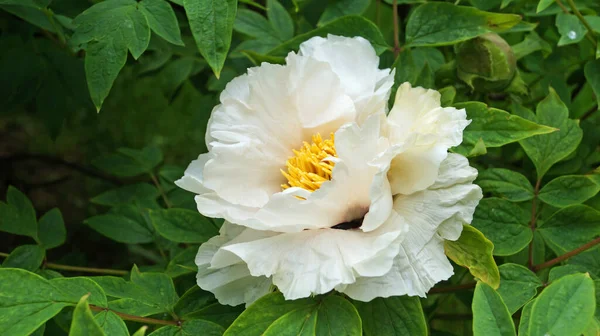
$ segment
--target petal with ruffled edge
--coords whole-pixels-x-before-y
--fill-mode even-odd
[[[398,241],[406,230],[405,226],[397,226],[395,221],[390,220],[382,225],[376,230],[366,233],[359,230],[347,230],[323,229],[281,234],[267,238],[244,243],[230,244],[221,249],[231,252],[246,262],[252,276],[261,276],[272,277],[274,283],[284,295],[286,299],[295,299],[328,292],[339,285],[354,283],[359,276],[375,276],[385,274],[391,267],[399,247]]]
[[[463,130],[471,122],[466,119],[466,113],[464,109],[459,110],[452,107],[442,108],[440,104],[440,95],[437,91],[425,89],[420,87],[412,88],[409,83],[404,83],[398,89],[393,107],[388,116],[389,136],[392,144],[404,142],[411,137],[415,144],[411,149],[400,154],[393,160],[392,165],[388,174],[393,194],[409,194],[425,189],[435,182],[440,165],[447,155],[448,149],[461,143]]]
[[[447,159],[441,165],[439,178],[431,188],[411,195],[398,195],[394,201],[394,209],[399,215],[396,220],[409,226],[408,232],[400,244],[400,250],[394,261],[392,269],[385,275],[378,277],[359,277],[355,283],[337,288],[356,300],[368,301],[376,297],[386,297],[398,295],[414,295],[425,296],[427,291],[438,282],[449,278],[454,272],[444,252],[443,243],[444,238],[457,239],[461,232],[463,223],[470,223],[476,206],[482,197],[481,189],[471,182],[477,177],[477,171],[469,166],[466,158],[456,154],[449,154]]]
[[[270,278],[262,276],[256,277],[251,275],[246,264],[234,255],[229,256],[229,265],[224,267],[216,268],[211,267],[211,263],[215,255],[223,245],[227,244],[235,237],[240,235],[246,228],[225,222],[221,228],[220,235],[212,238],[200,247],[195,261],[198,266],[197,283],[203,289],[212,292],[221,304],[235,306],[244,303],[248,305],[269,292],[272,282]]]
[[[387,108],[387,103],[393,82],[393,73],[390,73],[390,69],[379,70],[379,60],[373,47],[366,39],[359,37],[352,38],[332,35],[328,35],[327,38],[319,37],[314,37],[306,41],[300,46],[299,55],[311,57],[330,64],[333,70],[339,77],[346,92],[352,99],[359,114],[357,121],[359,125],[371,115],[382,111],[385,112]]]

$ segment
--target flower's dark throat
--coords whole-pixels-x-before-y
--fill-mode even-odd
[[[348,230],[352,229],[356,229],[361,227],[364,219],[364,217],[360,217],[362,218],[358,218],[351,221],[341,223],[331,227],[331,229]]]

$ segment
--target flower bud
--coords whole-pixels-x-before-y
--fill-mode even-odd
[[[465,82],[473,89],[484,92],[494,92],[503,91],[510,86],[517,72],[516,59],[514,54],[509,44],[497,34],[493,33],[488,33],[460,44],[456,49],[457,59],[457,73],[459,78]]]

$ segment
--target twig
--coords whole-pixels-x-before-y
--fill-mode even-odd
[[[581,253],[599,244],[600,244],[600,237],[599,237],[573,250],[555,258],[540,264],[533,266],[533,270],[537,272],[538,271],[552,266],[565,260]]]
[[[537,179],[534,191],[534,197],[532,201],[532,206],[530,224],[530,228],[532,232],[532,239],[529,244],[528,253],[528,265],[531,270],[533,270],[534,263],[533,256],[534,240],[533,235],[536,229],[536,219],[537,221],[536,212],[537,212],[536,201],[539,193],[541,182],[541,178]]]
[[[70,271],[86,273],[108,274],[115,275],[127,275],[130,271],[110,269],[94,268],[74,266],[65,265],[53,263],[44,263],[44,267],[52,269]],[[5,258],[10,255],[7,253],[0,252],[0,256]]]
[[[137,316],[119,312],[106,308],[93,305],[89,305],[91,310],[100,312],[103,311],[107,311],[112,312],[120,317],[124,320],[132,321],[151,324],[160,325],[182,326],[181,325],[183,321],[178,320],[178,321],[167,320],[163,320],[145,317]]]
[[[153,172],[150,172],[149,174],[153,182],[157,188],[163,199],[167,208],[171,208],[172,206],[166,194],[163,189],[158,180]]]
[[[128,275],[129,271],[122,270],[108,269],[96,268],[82,267],[66,265],[59,264],[53,263],[46,263],[45,266],[47,268],[59,270],[78,272],[87,273],[107,274],[116,275]]]
[[[31,160],[35,160],[53,164],[61,165],[72,169],[86,175],[96,178],[105,180],[118,185],[123,185],[122,181],[112,176],[104,174],[93,169],[84,166],[77,163],[67,161],[61,158],[47,155],[39,154],[30,154],[25,153],[21,154],[16,154],[11,156],[5,157],[1,157],[0,161],[14,162]]]
[[[457,291],[465,289],[470,289],[475,287],[476,283],[474,281],[473,283],[469,283],[458,285],[453,286],[449,286],[433,288],[427,293],[432,294],[448,293]]]
[[[581,116],[580,120],[584,120],[590,117],[594,113],[600,109],[600,106],[594,106],[593,108],[585,113]]]
[[[595,34],[593,29],[577,8],[573,0],[566,0],[570,7],[573,12],[578,18],[586,28],[588,30],[588,34],[586,34],[586,38],[588,38],[595,48],[599,45],[594,37],[594,33]]]
[[[394,0],[393,3],[392,7],[393,11],[394,37],[394,56],[397,58],[401,51],[399,39],[399,24],[398,11],[398,7],[397,0]]]
[[[569,14],[569,11],[560,0],[555,0],[555,1],[561,9],[565,14]]]

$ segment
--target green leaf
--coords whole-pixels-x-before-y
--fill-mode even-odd
[[[286,41],[280,38],[279,33],[275,31],[274,25],[263,16],[256,12],[248,9],[239,9],[236,16],[233,27],[235,31],[263,40],[269,40],[273,39],[278,43]]]
[[[538,13],[544,10],[554,3],[554,0],[540,0],[536,9],[536,13]]]
[[[515,327],[510,314],[500,295],[490,286],[482,282],[478,282],[475,289],[472,306],[473,316],[473,335],[500,336],[516,336]]]
[[[174,307],[174,311],[180,318],[185,319],[188,314],[194,313],[208,306],[216,301],[212,293],[202,290],[199,286],[194,286],[186,292],[182,296]]]
[[[17,189],[9,185],[6,197],[7,203],[0,202],[0,231],[2,231],[18,235],[22,235],[29,236],[33,238],[37,238],[37,223],[35,210],[27,197]]]
[[[369,302],[353,301],[363,322],[364,336],[377,336],[381,335],[398,336],[409,335],[414,336],[427,335],[427,325],[419,297],[399,296],[384,298],[377,298]]]
[[[539,197],[542,201],[555,207],[562,208],[571,205],[582,203],[596,195],[600,190],[600,178],[596,175],[571,175],[567,176],[561,176],[551,181],[540,190]]]
[[[214,303],[194,312],[186,314],[186,318],[191,319],[200,319],[210,321],[220,325],[225,328],[228,328],[240,315],[244,310],[244,305],[239,305],[234,307],[226,305],[222,305],[218,303]]]
[[[13,250],[9,255],[3,262],[2,265],[3,268],[21,268],[30,271],[34,271],[38,269],[42,263],[45,256],[45,249],[38,245],[21,245]]]
[[[104,336],[105,334],[94,318],[92,313],[87,302],[88,296],[86,295],[81,298],[81,299],[75,308],[73,315],[73,320],[70,327],[69,336]]]
[[[597,100],[598,108],[600,108],[600,59],[596,59],[595,61],[591,61],[586,64],[584,70],[585,76],[587,81],[591,86],[593,90]]]
[[[406,30],[406,44],[410,46],[437,46],[453,44],[464,41],[489,32],[499,32],[510,28],[521,21],[521,16],[512,14],[501,14],[485,12],[471,7],[458,6],[448,3],[436,2],[432,2],[421,5],[414,10],[407,23]]]
[[[0,0],[0,5],[15,5],[29,7],[40,9],[42,9],[47,6],[47,5],[49,1],[37,0]]]
[[[173,278],[183,275],[197,272],[197,267],[195,263],[194,264],[195,257],[198,252],[198,246],[191,246],[182,251],[171,259],[168,264],[165,273]]]
[[[140,329],[135,332],[132,336],[145,336],[145,334],[148,328],[148,326],[142,326]],[[181,1],[183,0],[178,0]]]
[[[173,282],[170,277],[163,273],[147,272],[141,273],[135,265],[131,273],[131,281],[128,282],[121,278],[107,276],[99,277],[93,279],[103,288],[107,295],[118,298],[129,299],[120,303],[116,309],[114,305],[115,301],[111,301],[110,305],[111,309],[132,314],[131,310],[125,311],[119,308],[128,307],[133,309],[143,308],[147,313],[139,315],[149,315],[161,312],[172,312],[175,304],[179,298],[175,290]],[[140,304],[147,307],[140,306]]]
[[[535,299],[526,304],[522,310],[522,312],[519,324],[518,332],[518,336],[529,336],[529,324],[531,313],[532,308],[534,303],[536,300]]]
[[[97,42],[92,42],[87,46],[85,61],[85,69],[88,86],[92,100],[98,111],[99,111],[105,99],[108,95],[117,76],[125,64],[127,59],[127,49],[122,45],[112,40],[102,40]]]
[[[472,120],[463,132],[463,143],[460,147],[470,148],[482,139],[487,148],[494,147],[500,147],[510,143],[538,135],[555,132],[555,128],[540,125],[504,111],[494,108],[488,108],[486,104],[478,102],[455,103],[455,107],[459,109],[466,109],[467,115],[467,119]]]
[[[502,298],[507,307],[510,314],[513,314],[534,297],[537,293],[537,289],[542,286],[542,283],[538,277],[531,271],[525,267],[517,264],[507,263],[499,266],[500,276],[500,285],[497,291]]]
[[[334,1],[330,1],[325,10],[321,16],[318,23],[319,26],[330,22],[336,19],[344,16],[351,15],[361,14],[368,8],[370,1],[368,0],[338,0]]]
[[[568,119],[569,113],[567,108],[553,89],[550,89],[550,94],[542,101],[538,104],[536,112],[536,122],[543,125],[557,128],[559,131],[549,134],[545,134],[520,141],[521,145],[529,157],[533,162],[536,168],[538,179],[541,179],[554,164],[564,159],[576,149],[582,139],[583,133],[577,122],[573,120]]]
[[[219,77],[231,44],[233,25],[236,16],[237,4],[237,0],[183,0],[184,6],[189,22],[191,30],[199,50],[202,55],[215,74],[217,78]]]
[[[57,289],[47,280],[37,275],[24,270],[5,268],[0,268],[0,296],[3,298],[0,301],[0,335],[22,336],[29,335],[51,318],[57,314],[65,307],[71,304],[62,292]],[[28,316],[25,321],[22,316]]]
[[[585,27],[575,15],[561,12],[556,17],[556,26],[561,36],[558,42],[558,46],[562,46],[576,43],[580,42],[584,37],[587,32]]]
[[[595,308],[594,288],[594,284],[591,278],[586,274],[577,274],[564,277],[554,282],[542,292],[533,305],[529,322],[529,336],[559,335],[564,336],[576,336],[581,334],[592,320]]]
[[[285,8],[280,3],[278,0],[267,0],[267,13],[268,19],[275,33],[283,42],[292,38],[293,38],[294,32],[294,23],[291,17]]]
[[[285,56],[290,50],[297,50],[301,43],[315,36],[319,36],[324,37],[330,34],[342,36],[353,37],[359,35],[366,39],[372,44],[378,55],[382,53],[390,48],[376,25],[363,17],[350,15],[342,17],[307,33],[301,34],[271,50],[269,54],[277,56]]]
[[[116,153],[112,153],[98,157],[92,161],[93,165],[102,170],[110,173],[116,176],[128,177],[135,176],[145,173],[151,173],[156,166],[163,160],[163,155],[159,148],[152,146],[147,146],[140,150],[127,148],[119,148]]]
[[[112,86],[114,81],[126,62],[128,48],[134,58],[138,59],[148,46],[150,39],[150,29],[146,18],[135,0],[107,0],[94,5],[77,16],[73,21],[75,31],[70,42],[74,45],[86,45],[85,67],[88,86],[92,100],[99,111]]]
[[[500,280],[499,270],[493,258],[492,253],[494,246],[480,231],[469,225],[464,225],[462,234],[457,241],[453,241],[445,240],[445,251],[447,256],[458,265],[468,268],[472,275],[494,288],[498,288]]]
[[[150,217],[155,228],[162,236],[172,241],[184,243],[202,243],[219,233],[217,229],[210,220],[195,211],[184,209],[174,209],[164,210],[154,210],[150,212]]]
[[[98,232],[107,237],[118,242],[131,244],[148,243],[154,241],[154,235],[146,226],[139,222],[126,217],[122,215],[112,214],[106,214],[88,218],[83,222]]]
[[[102,311],[93,317],[97,323],[106,335],[115,336],[129,336],[129,332],[125,323],[119,316],[114,313],[110,311]]]
[[[50,280],[50,284],[62,292],[64,296],[62,300],[75,303],[84,295],[89,294],[88,303],[104,308],[108,307],[107,298],[105,293],[101,287],[95,282],[89,278],[83,277],[74,277],[66,278],[62,277],[60,278],[55,278]]]
[[[158,35],[167,41],[176,45],[184,46],[184,44],[182,40],[177,19],[171,5],[167,2],[163,0],[143,0],[139,2],[139,8],[145,16],[148,22],[149,27]]]
[[[574,205],[562,209],[553,214],[551,217],[542,222],[537,230],[541,234],[548,245],[557,255],[563,254],[580,246],[600,235],[600,212],[592,208],[585,205]]]
[[[543,55],[547,56],[552,53],[552,48],[550,44],[544,40],[534,31],[532,31],[527,35],[523,41],[515,45],[512,45],[511,47],[514,53],[516,59],[518,60],[536,51],[541,50]]]
[[[91,202],[96,204],[109,206],[113,206],[130,203],[139,200],[152,199],[156,199],[160,194],[156,187],[147,183],[138,183],[136,184],[128,185],[107,191],[91,199]]]
[[[62,245],[66,239],[66,229],[62,215],[59,209],[54,208],[41,217],[38,223],[38,238],[42,246],[46,249],[51,249]]]
[[[525,176],[517,172],[508,169],[500,168],[492,168],[481,171],[478,175],[476,182],[486,193],[491,193],[496,196],[506,199],[512,202],[518,202],[530,200],[534,197],[533,188]]]
[[[167,326],[160,328],[147,336],[193,336],[197,335],[208,336],[219,336],[223,335],[224,328],[214,323],[209,321],[199,320],[192,320],[186,321],[180,327],[174,326]]]
[[[509,201],[497,198],[486,198],[481,200],[475,211],[472,225],[483,233],[487,238],[491,240],[494,246],[493,255],[503,256],[515,254],[527,246],[533,238],[532,230],[528,226],[530,219],[530,214],[514,203]]]
[[[262,335],[266,336],[285,335],[327,335],[353,335],[360,336],[362,333],[361,320],[358,313],[352,304],[340,296],[332,295],[290,301],[286,301],[281,293],[272,293],[259,299],[244,311],[225,332],[224,336],[245,336]]]

